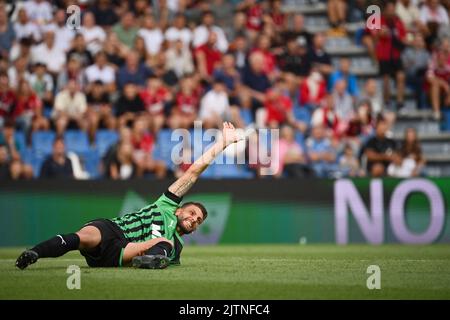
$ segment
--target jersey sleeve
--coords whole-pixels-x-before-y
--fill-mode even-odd
[[[154,204],[156,204],[160,210],[164,212],[166,214],[174,214],[174,213],[179,206],[182,200],[182,197],[179,197],[167,190],[164,194],[162,194]]]

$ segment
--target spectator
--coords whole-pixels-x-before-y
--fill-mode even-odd
[[[72,79],[76,81],[80,88],[84,88],[86,87],[85,83],[85,79],[81,63],[81,61],[77,55],[72,55],[67,64],[66,68],[58,75],[57,82],[57,91],[63,90],[67,85],[68,81]]]
[[[125,65],[120,68],[117,74],[117,80],[119,89],[122,89],[125,84],[131,82],[135,83],[138,87],[144,87],[146,82],[147,78],[152,75],[152,71],[144,64],[139,61],[139,57],[136,51],[130,51],[127,56]]]
[[[108,30],[115,24],[117,23],[118,19],[118,17],[113,7],[110,0],[100,0],[96,1],[92,9],[93,15],[94,13],[96,23],[100,26]]]
[[[360,166],[359,160],[357,158],[354,153],[354,151],[351,145],[350,144],[346,144],[344,148],[344,152],[342,156],[340,157],[339,162],[339,169],[341,173],[345,176],[354,177],[363,177],[364,175],[364,171]]]
[[[51,106],[53,103],[53,90],[54,86],[52,77],[47,71],[46,64],[37,62],[34,67],[34,72],[30,75],[29,82],[33,90],[42,101],[45,106]]]
[[[347,83],[345,79],[339,79],[335,84],[333,91],[332,90],[333,103],[335,111],[341,125],[348,126],[348,124],[354,115],[353,101],[352,96],[348,93],[347,88]]]
[[[28,16],[31,20],[33,22],[39,26],[43,26],[51,21],[53,17],[53,14],[51,5],[48,1],[44,0],[30,0],[26,2],[25,1],[24,6]]]
[[[13,90],[10,88],[8,75],[5,73],[0,73],[0,129],[5,122],[11,117],[16,101],[16,96]]]
[[[364,86],[364,90],[361,101],[369,101],[371,106],[372,115],[375,117],[380,114],[384,113],[384,103],[382,95],[378,89],[378,85],[376,79],[372,78],[369,78],[366,82]]]
[[[169,47],[173,46],[176,42],[181,41],[185,48],[189,48],[193,37],[192,31],[186,26],[186,16],[182,13],[177,13],[174,18],[172,26],[167,29],[164,34],[165,38],[169,43]]]
[[[66,14],[65,9],[58,9],[55,14],[55,23],[45,26],[44,30],[50,29],[55,32],[55,46],[63,52],[66,53],[70,49],[72,40],[74,39],[75,33],[72,29],[67,27]]]
[[[140,92],[140,96],[143,102],[144,102],[145,108],[150,118],[150,125],[156,134],[164,125],[165,121],[165,110],[168,104],[172,99],[172,95],[160,78],[153,76],[148,79],[146,88]]]
[[[23,7],[18,10],[17,16],[17,20],[14,24],[14,29],[17,41],[23,38],[28,38],[33,40],[34,42],[38,42],[41,38],[41,34],[40,34],[38,26],[29,20],[28,15],[26,9]]]
[[[267,92],[264,104],[266,111],[266,124],[271,128],[278,128],[284,125],[289,125],[298,130],[302,132],[305,132],[307,128],[307,124],[303,122],[296,120],[293,114],[293,106],[292,102],[290,98],[286,93],[287,91],[286,84],[283,80],[279,79],[275,83],[274,87]]]
[[[60,48],[55,45],[55,33],[53,29],[50,28],[44,32],[44,39],[43,43],[32,48],[31,57],[31,62],[36,63],[40,62],[46,65],[48,72],[55,76],[62,71],[65,65],[66,61],[66,57],[64,51]]]
[[[121,94],[115,105],[116,115],[118,118],[119,123],[119,127],[130,124],[134,121],[136,117],[145,112],[145,106],[143,101],[138,93],[138,89],[134,83],[125,84]]]
[[[423,155],[422,149],[420,145],[420,142],[417,136],[417,131],[413,128],[407,128],[405,131],[405,138],[400,150],[402,156],[405,160],[409,159],[414,161],[414,168],[412,172],[412,176],[418,176],[423,173],[423,169],[426,163],[426,161]]]
[[[392,1],[388,1],[385,6],[380,21],[381,25],[381,29],[366,30],[371,36],[371,38],[366,38],[365,42],[368,47],[369,51],[373,51],[379,63],[380,76],[383,78],[383,86],[384,102],[389,104],[390,98],[390,79],[394,77],[396,86],[396,94],[397,110],[400,110],[404,104],[404,96],[405,76],[401,60],[401,54],[404,48],[407,43],[406,38],[406,32],[403,24],[399,18],[395,15],[395,3]]]
[[[90,93],[87,94],[87,103],[88,105],[87,116],[89,135],[92,142],[95,138],[95,134],[98,128],[102,128],[112,130],[116,129],[116,120],[114,116],[110,100],[105,87],[101,81],[94,82]]]
[[[258,52],[262,54],[264,58],[264,67],[263,69],[264,71],[270,79],[275,79],[273,78],[277,75],[275,74],[276,60],[275,56],[270,50],[271,46],[271,42],[270,37],[267,36],[263,34],[261,34],[257,39],[256,43],[256,47],[251,51],[251,53]]]
[[[186,77],[180,80],[180,91],[176,94],[175,101],[175,105],[172,109],[171,115],[168,121],[169,126],[173,129],[182,128],[187,129],[192,127],[198,115],[199,99],[199,95],[194,86],[194,81],[192,77]]]
[[[94,55],[98,52],[102,50],[103,44],[106,39],[106,34],[104,30],[100,26],[96,25],[95,16],[92,12],[86,12],[83,17],[83,23],[80,32],[82,34],[85,41],[87,45],[87,48],[92,55]]]
[[[222,82],[226,85],[227,91],[231,104],[238,104],[238,92],[240,87],[241,81],[241,76],[235,65],[235,57],[231,54],[225,54],[222,58],[221,68],[216,68],[213,74],[213,78]]]
[[[147,14],[145,17],[143,23],[143,27],[138,31],[138,35],[144,39],[146,46],[147,51],[152,57],[160,52],[162,44],[164,40],[164,36],[160,28],[158,28],[152,15]]]
[[[41,130],[47,130],[50,128],[48,119],[43,116],[43,105],[41,100],[32,90],[28,82],[24,79],[19,82],[16,94],[17,97],[16,102],[12,115],[15,120],[17,127],[27,133],[32,129],[32,131]]]
[[[383,118],[379,118],[377,122],[376,127],[375,136],[370,139],[367,143],[364,148],[364,153],[367,159],[367,170],[372,177],[380,177],[386,175],[386,170],[389,165],[393,159],[393,153],[397,147],[395,141],[387,137],[386,135],[388,128],[388,124]]]
[[[241,72],[245,69],[247,62],[247,55],[248,51],[247,44],[247,40],[245,36],[241,34],[237,34],[235,38],[233,43],[230,46],[230,53],[235,57],[236,65],[237,69]]]
[[[10,85],[13,89],[16,89],[20,79],[23,79],[29,81],[30,77],[30,73],[28,72],[27,65],[28,61],[26,57],[19,57],[14,61],[14,65],[9,68],[8,70],[8,74]]]
[[[301,83],[309,74],[311,70],[311,65],[310,61],[307,56],[308,51],[307,47],[307,43],[304,38],[300,37],[301,38],[288,38],[286,46],[281,55],[278,56],[278,65],[283,73],[289,73],[294,75],[298,78],[298,82]]]
[[[33,178],[33,172],[31,167],[21,162],[20,159],[12,158],[8,152],[8,149],[6,145],[0,143],[0,181],[10,180],[29,179]]]
[[[329,90],[332,90],[335,86],[336,82],[342,79],[346,80],[347,86],[347,92],[353,97],[359,97],[359,88],[358,90],[357,80],[355,75],[351,73],[350,69],[351,65],[349,58],[342,58],[340,61],[340,69],[336,70],[330,75],[329,84]]]
[[[16,36],[13,25],[9,21],[7,13],[4,5],[0,5],[0,56],[7,56],[13,45]]]
[[[308,54],[308,58],[313,67],[317,68],[319,72],[321,72],[325,77],[332,73],[333,69],[331,61],[331,57],[326,53],[324,48],[325,44],[326,38],[325,34],[321,33],[316,33],[313,39],[313,43]]]
[[[420,20],[420,12],[417,6],[414,1],[408,0],[398,0],[396,3],[396,7],[395,12],[405,26],[406,30],[410,33],[418,32],[423,30],[424,26]]]
[[[117,36],[120,42],[129,48],[132,48],[136,37],[138,33],[138,29],[135,25],[134,20],[134,16],[132,12],[125,12],[120,21],[120,23],[117,23],[112,29]]]
[[[195,56],[197,64],[198,70],[202,78],[207,81],[211,81],[211,76],[216,65],[220,63],[222,54],[216,47],[217,41],[217,33],[211,32],[208,37],[208,39],[206,43],[202,45],[197,47],[195,51]]]
[[[68,51],[67,55],[67,59],[68,61],[74,58],[78,59],[81,63],[81,66],[84,68],[92,64],[93,62],[92,54],[90,52],[86,47],[86,43],[82,34],[77,34],[72,41],[72,45],[70,50]]]
[[[40,179],[73,179],[74,177],[71,161],[69,159],[66,155],[65,150],[65,144],[63,138],[57,137],[53,143],[53,149],[52,154],[47,157],[42,166],[39,176]]]
[[[86,78],[89,85],[86,91],[90,91],[90,85],[94,82],[98,80],[102,81],[106,85],[108,93],[112,93],[116,90],[115,81],[116,80],[115,75],[114,68],[107,64],[107,57],[105,52],[101,51],[96,54],[95,59],[95,64],[88,67],[85,71]]]
[[[246,86],[246,89],[253,98],[253,108],[255,109],[260,106],[261,106],[265,98],[265,93],[271,86],[270,80],[264,71],[264,56],[259,52],[255,52],[250,55],[249,60],[249,64],[244,70],[242,76],[242,84]]]
[[[425,78],[426,71],[431,57],[429,53],[426,49],[424,40],[421,34],[417,33],[414,37],[413,44],[411,47],[406,48],[401,57],[403,65],[408,66],[405,71],[406,75],[406,83],[410,86],[414,93],[416,100],[416,105],[419,109],[423,108],[425,98],[423,93],[423,89]]]
[[[313,38],[311,34],[305,29],[304,24],[304,17],[301,13],[297,13],[293,15],[292,24],[293,24],[292,29],[290,29],[282,33],[282,38],[285,39],[295,39],[299,42],[297,43],[305,44],[306,48],[312,46],[313,42],[312,41]]]
[[[136,177],[142,177],[146,173],[150,172],[155,173],[156,178],[164,178],[166,175],[166,164],[162,161],[153,159],[152,155],[154,144],[154,138],[152,134],[147,130],[148,126],[147,121],[141,117],[136,120],[133,125],[131,141],[134,147],[133,158],[136,165]]]
[[[366,143],[370,136],[373,134],[374,128],[373,120],[374,118],[371,106],[371,102],[368,100],[361,100],[358,105],[354,117],[350,121],[345,134],[348,142],[351,143],[354,148],[359,148]]]
[[[65,131],[67,127],[85,130],[87,130],[87,124],[85,119],[87,108],[86,95],[82,92],[81,92],[79,87],[75,80],[69,80],[66,89],[58,93],[55,99],[55,105],[52,114],[57,134],[62,135]]]
[[[255,40],[259,32],[263,30],[263,25],[264,9],[262,3],[255,0],[245,0],[240,3],[237,7],[238,10],[244,11],[246,15],[246,19],[247,23],[246,24],[247,32],[252,43]]]
[[[424,26],[424,30],[426,37],[426,41],[429,48],[430,48],[437,38],[439,28],[443,26],[446,27],[449,25],[449,19],[448,14],[445,8],[441,5],[439,0],[426,0],[422,6],[420,10],[420,21]]]
[[[320,124],[312,128],[311,136],[306,140],[306,145],[308,153],[312,168],[317,176],[322,178],[330,176],[331,173],[334,168],[334,166],[336,159],[336,155],[335,151],[332,146],[331,142],[325,135],[325,130]]]
[[[18,58],[22,58],[26,60],[29,65],[31,61],[31,48],[33,40],[30,38],[21,38],[20,40],[15,42],[10,50],[9,54],[5,53],[3,54],[4,58],[9,56],[9,61],[14,61],[18,59]],[[2,54],[0,50],[0,58],[2,57]]]
[[[109,177],[114,180],[127,180],[136,177],[137,166],[133,159],[133,147],[131,143],[127,142],[121,142],[118,147],[116,156],[114,157],[109,165],[108,171],[109,173]]]
[[[439,120],[441,117],[441,107],[450,105],[450,41],[445,39],[433,54],[426,75],[426,77],[434,119]],[[444,101],[440,100],[443,96]]]
[[[216,79],[213,84],[212,89],[205,94],[201,101],[199,118],[203,121],[203,128],[220,128],[221,124],[225,121],[231,121],[231,114],[229,102],[228,97],[226,93],[226,87],[224,83]]]
[[[193,60],[191,52],[188,47],[184,45],[181,39],[177,40],[174,40],[171,47],[165,52],[166,62],[166,69],[171,71],[175,73],[178,78],[181,78],[194,72],[194,67]]]
[[[216,35],[217,47],[218,50],[223,53],[228,50],[228,41],[226,38],[225,34],[222,29],[218,26],[214,25],[214,14],[210,11],[204,11],[202,17],[202,23],[194,29],[193,38],[193,44],[192,42],[194,48],[198,48],[207,43],[210,42],[210,34],[213,33]]]
[[[293,128],[289,126],[283,126],[281,129],[281,133],[279,143],[279,153],[278,155],[279,159],[278,171],[275,175],[276,177],[280,177],[283,175],[290,178],[299,178],[309,176],[310,170],[307,165],[307,161],[306,156],[302,148],[299,143],[295,141],[295,132]]]
[[[300,87],[300,91],[299,102],[301,106],[306,106],[310,109],[316,108],[320,104],[321,100],[325,97],[326,93],[326,83],[321,73],[313,69],[309,76],[301,83]]]

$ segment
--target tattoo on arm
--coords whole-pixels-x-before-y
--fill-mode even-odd
[[[185,179],[181,179],[175,182],[173,186],[169,190],[177,196],[180,197],[184,196],[190,189],[194,184],[196,180],[197,179],[191,176]]]

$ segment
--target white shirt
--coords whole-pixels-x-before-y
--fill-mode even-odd
[[[24,7],[30,20],[35,21],[41,24],[45,21],[51,21],[53,17],[52,11],[52,7],[48,1],[44,1],[40,3],[38,3],[33,0],[30,0],[24,3]]]
[[[144,40],[147,52],[151,54],[152,55],[154,55],[160,52],[161,46],[164,40],[164,38],[163,34],[159,28],[149,29],[148,29],[143,28],[138,30],[138,36],[142,37]]]
[[[87,49],[94,55],[99,51],[102,49],[103,44],[106,39],[106,34],[104,30],[100,27],[99,26],[95,26],[93,27],[88,29],[83,27],[81,28],[80,32],[83,36],[85,41],[87,44]]]
[[[439,5],[436,11],[436,12],[431,11],[428,5],[423,5],[420,11],[420,18],[421,22],[425,24],[429,22],[435,22],[439,24],[449,25],[449,20],[448,15],[446,11],[442,5]]]
[[[13,66],[12,66],[7,70],[10,86],[16,89],[19,82],[19,78],[21,77],[28,82],[29,82],[30,76],[31,75],[26,69],[25,72],[23,74],[19,75],[16,68]]]
[[[411,177],[414,169],[416,167],[416,163],[414,159],[408,158],[407,158],[403,160],[402,165],[398,166],[393,163],[391,163],[388,167],[387,171],[388,175],[392,177],[403,178]]]
[[[107,65],[100,69],[98,65],[94,64],[86,68],[85,72],[87,80],[90,83],[95,81],[100,80],[104,83],[107,84],[113,83],[115,80],[115,73],[113,68]]]
[[[33,47],[32,46],[31,55],[32,64],[33,63],[41,62],[45,64],[50,72],[57,73],[61,71],[65,65],[66,61],[66,56],[63,50],[59,48],[55,45],[51,48],[47,47],[48,46],[44,43],[41,44]]]
[[[166,30],[165,35],[166,40],[170,42],[175,42],[173,41],[181,40],[186,47],[189,47],[193,37],[192,31],[188,28],[178,29],[174,27],[170,27],[170,28]]]
[[[218,116],[225,120],[229,118],[229,102],[227,94],[225,92],[219,93],[213,90],[208,91],[205,95],[201,100],[200,115],[199,115],[202,120],[207,119],[214,115]]]
[[[194,48],[196,48],[206,43],[208,39],[209,33],[210,31],[204,25],[200,25],[194,30],[193,39],[193,44]],[[215,32],[217,36],[217,48],[222,52],[226,52],[228,49],[228,42],[226,38],[225,34],[221,28],[217,26],[212,26],[211,31]]]
[[[55,100],[53,112],[53,116],[57,116],[58,112],[62,112],[66,113],[70,116],[79,116],[83,114],[87,110],[87,106],[86,97],[83,92],[76,92],[72,97],[68,90],[63,90],[55,96]]]
[[[73,40],[75,36],[75,32],[64,25],[64,26],[55,28],[55,45],[65,52],[69,51],[72,41]]]
[[[28,37],[32,37],[35,41],[40,41],[41,37],[41,35],[39,31],[39,27],[35,24],[31,22],[29,22],[25,24],[21,24],[17,22],[16,22],[13,27],[16,34],[16,39],[20,39]]]

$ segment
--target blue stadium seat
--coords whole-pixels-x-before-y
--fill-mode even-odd
[[[26,137],[24,132],[20,131],[15,131],[14,136],[15,142],[19,152],[22,154],[27,148],[26,141]]]
[[[217,178],[238,179],[252,178],[253,176],[252,172],[245,170],[245,168],[243,165],[231,164],[215,164],[214,167],[214,177]]]
[[[46,156],[37,154],[35,153],[30,149],[25,149],[25,151],[21,154],[23,162],[32,166],[33,170],[33,174],[35,178],[39,178],[40,170],[44,161],[46,158]]]
[[[254,122],[253,115],[252,116],[252,111],[248,109],[241,109],[240,111],[240,115],[243,120],[246,126]]]
[[[307,107],[297,107],[297,106],[293,108],[294,117],[298,120],[301,121],[308,123],[310,123],[311,118],[311,114]]]
[[[52,148],[53,142],[55,138],[55,133],[50,131],[37,131],[33,133],[32,138],[32,149],[35,155],[40,156],[40,157],[45,156],[51,153],[52,152]]]
[[[179,143],[179,141],[171,141],[172,130],[168,129],[164,129],[159,131],[153,155],[155,159],[164,161],[170,170],[174,170],[174,164],[171,158],[172,149],[175,145]]]
[[[78,154],[81,162],[84,167],[85,170],[89,173],[89,177],[90,179],[94,179],[99,178],[100,174],[100,168],[101,158],[97,150],[89,150]]]
[[[96,142],[95,140],[97,150],[100,156],[104,156],[108,149],[113,145],[118,142],[119,138],[119,136],[117,132],[112,130],[98,130],[96,134]]]
[[[89,140],[86,132],[84,132],[80,130],[69,130],[65,132],[64,137],[65,144],[66,148],[66,151],[72,151],[76,153],[83,153],[89,151],[90,147],[89,146]]]

